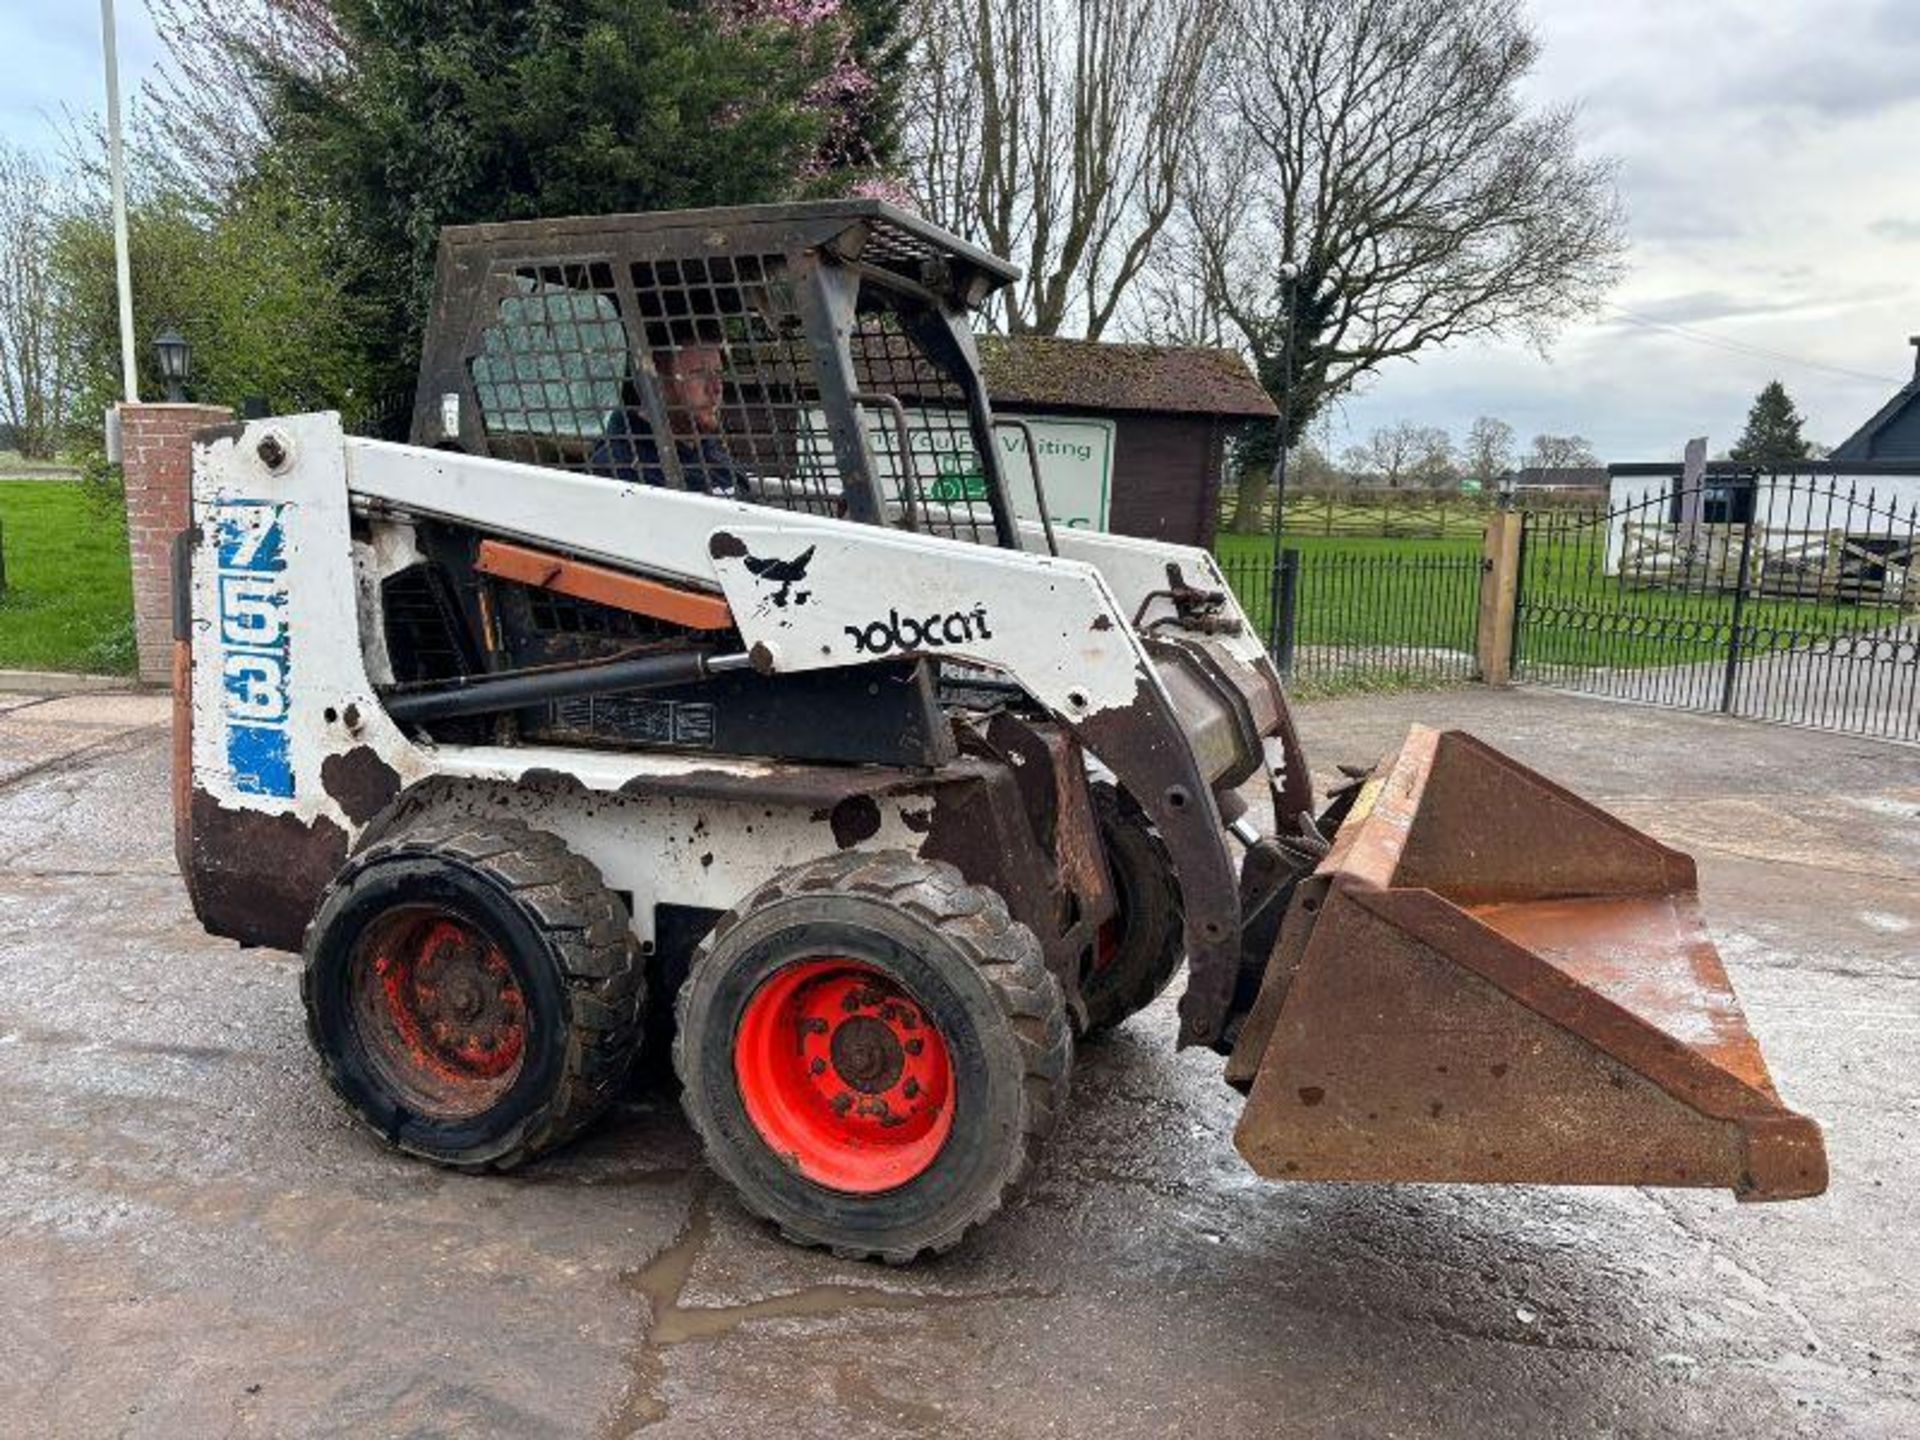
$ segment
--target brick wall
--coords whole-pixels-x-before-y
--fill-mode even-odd
[[[171,679],[171,548],[174,537],[189,520],[193,436],[202,429],[232,421],[232,412],[220,407],[186,404],[144,404],[119,406],[140,680],[164,685]]]

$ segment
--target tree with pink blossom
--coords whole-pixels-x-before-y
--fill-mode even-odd
[[[164,78],[169,158],[210,203],[266,182],[322,216],[334,271],[359,311],[381,317],[377,329],[355,339],[373,359],[369,387],[400,390],[410,382],[426,313],[438,233],[445,224],[742,203],[859,191],[899,199],[888,178],[898,142],[895,111],[905,54],[900,0],[471,0],[152,0],[171,59]]]

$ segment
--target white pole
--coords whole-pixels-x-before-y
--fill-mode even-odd
[[[106,74],[109,153],[124,389],[127,403],[139,403],[131,279],[116,25],[113,0],[101,0],[103,40]]]

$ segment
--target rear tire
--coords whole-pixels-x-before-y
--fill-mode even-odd
[[[799,1243],[829,1247],[841,1257],[905,1262],[949,1248],[1005,1204],[1029,1175],[1064,1103],[1071,1067],[1071,1037],[1062,997],[1031,931],[1012,920],[996,892],[966,883],[957,868],[899,853],[852,853],[793,868],[755,892],[721,919],[699,949],[680,997],[674,1053],[686,1110],[714,1169],[734,1186],[743,1204]]]
[[[310,1036],[335,1090],[364,1124],[407,1153],[463,1170],[507,1170],[565,1142],[602,1111],[619,1092],[639,1044],[644,981],[624,909],[593,866],[556,837],[515,821],[450,818],[424,820],[389,835],[353,858],[328,890],[306,934],[302,989]]]
[[[1087,1017],[1083,1034],[1091,1035],[1113,1028],[1148,1005],[1166,989],[1184,957],[1184,914],[1170,855],[1146,816],[1111,784],[1102,782],[1091,788],[1106,859],[1116,888],[1117,913],[1097,937],[1095,951],[1081,979],[1081,995]]]

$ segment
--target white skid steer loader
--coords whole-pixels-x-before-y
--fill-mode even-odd
[[[327,414],[267,419],[206,434],[196,449],[192,524],[177,548],[177,854],[199,918],[216,935],[302,951],[309,1030],[333,1086],[366,1125],[409,1153],[466,1170],[513,1167],[566,1140],[618,1094],[640,1056],[670,1053],[711,1165],[791,1238],[900,1262],[953,1245],[1020,1185],[1066,1100],[1074,1036],[1114,1025],[1153,999],[1186,961],[1179,1042],[1216,1048],[1248,1100],[1236,1144],[1271,1178],[1716,1185],[1755,1199],[1818,1194],[1826,1180],[1819,1128],[1782,1106],[1698,916],[1692,863],[1463,735],[1416,730],[1397,755],[1316,810],[1278,675],[1206,552],[1051,526],[1037,472],[1006,476],[966,317],[1015,272],[924,222],[868,201],[463,228],[446,234],[409,445],[352,438]]]

